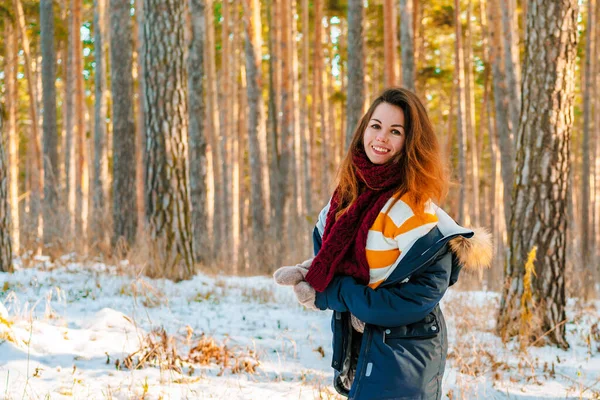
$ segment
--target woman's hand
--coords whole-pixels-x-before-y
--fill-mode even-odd
[[[285,286],[293,286],[294,292],[296,295],[299,303],[310,309],[317,310],[315,303],[315,298],[316,294],[314,289],[304,280],[314,258],[312,258],[294,266],[285,266],[276,270],[273,276],[276,283]]]

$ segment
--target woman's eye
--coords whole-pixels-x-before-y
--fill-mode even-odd
[[[397,130],[393,130],[392,133],[395,135],[399,135],[403,134],[401,132]]]
[[[371,125],[371,128],[375,129],[379,129],[380,127],[378,126],[380,125],[375,124]]]

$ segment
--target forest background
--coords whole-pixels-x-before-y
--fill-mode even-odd
[[[258,1],[96,0],[1,0],[0,5],[0,49],[2,108],[2,137],[0,153],[0,270],[13,271],[13,257],[28,258],[42,254],[54,259],[71,252],[82,258],[113,262],[124,259],[149,276],[183,280],[202,270],[242,275],[271,273],[278,266],[300,261],[311,254],[310,233],[317,215],[334,188],[336,171],[356,123],[370,101],[385,87],[398,85],[413,89],[423,99],[453,172],[451,191],[443,206],[460,224],[488,227],[496,242],[494,264],[484,275],[463,279],[463,286],[503,291],[499,329],[509,337],[518,333],[524,310],[536,304],[542,323],[532,342],[544,336],[565,349],[564,305],[568,296],[594,297],[600,277],[600,204],[599,17],[596,1],[500,0],[373,1],[305,0]],[[528,255],[537,254],[534,270],[525,268]]]

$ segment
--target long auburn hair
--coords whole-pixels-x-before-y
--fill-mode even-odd
[[[405,177],[396,188],[397,200],[403,195],[407,194],[411,197],[412,203],[417,205],[418,211],[423,210],[425,202],[430,199],[439,204],[443,201],[448,191],[448,169],[444,159],[433,127],[423,104],[416,94],[403,88],[392,87],[385,90],[376,98],[360,121],[355,131],[349,148],[339,168],[337,179],[337,188],[339,199],[339,207],[336,213],[336,220],[358,199],[360,187],[356,168],[352,160],[352,153],[357,150],[364,151],[363,136],[376,107],[382,103],[386,103],[397,106],[403,110],[405,121],[405,140],[402,150],[388,162],[397,164],[397,172]]]

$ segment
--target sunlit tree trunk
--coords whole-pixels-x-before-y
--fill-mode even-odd
[[[176,280],[188,279],[194,274],[190,201],[188,181],[188,116],[186,92],[185,43],[184,35],[185,21],[185,4],[175,0],[144,0],[144,64],[146,146],[147,151],[146,168],[146,210],[152,257],[155,262],[155,268],[149,267],[148,271],[149,275],[160,275]]]
[[[8,186],[9,175],[8,173],[9,169],[5,152],[6,145],[3,120],[4,111],[0,104],[0,272],[13,272],[12,259],[11,232],[11,225]]]
[[[302,64],[301,91],[301,114],[300,118],[301,142],[303,190],[305,210],[306,215],[312,216],[312,201],[311,178],[311,157],[310,136],[311,128],[307,125],[311,122],[308,118],[308,87],[309,65],[309,0],[302,0]]]
[[[130,11],[130,4],[117,0],[110,0],[110,23],[111,27],[110,40],[112,105],[113,139],[113,233],[112,242],[114,247],[123,238],[126,244],[131,245],[135,242],[137,226],[136,183],[136,170],[135,166],[136,154],[135,139],[136,131],[134,121],[132,62],[133,47],[131,42],[132,34]]]
[[[107,48],[106,43],[106,0],[94,0],[94,45],[95,69],[94,131],[94,146],[92,215],[90,229],[92,242],[102,246],[106,240],[108,226],[107,222],[108,214],[106,205],[107,200],[108,169],[106,120],[107,116],[106,93],[106,71],[105,56]]]
[[[348,72],[346,120],[346,128],[345,149],[349,147],[354,132],[363,113],[365,97],[364,68],[363,19],[364,15],[363,2],[360,0],[349,0],[348,5]]]
[[[38,92],[32,68],[32,60],[29,41],[26,30],[24,13],[21,0],[13,0],[16,20],[24,57],[24,64],[25,74],[28,86],[29,98],[29,109],[31,121],[31,133],[28,145],[32,147],[32,157],[33,165],[30,165],[30,183],[31,181],[30,194],[29,231],[34,235],[38,234],[41,200],[41,194],[43,190],[42,173],[42,157],[38,124],[38,117],[39,113],[37,104]]]
[[[191,35],[189,47],[187,64],[188,68],[189,128],[189,155],[190,177],[191,218],[193,233],[195,258],[195,262],[203,262],[209,258],[207,250],[209,248],[206,206],[207,197],[206,188],[206,153],[205,124],[204,120],[205,110],[204,94],[202,80],[204,76],[204,40],[206,31],[205,8],[204,0],[189,0],[189,7],[191,19]]]
[[[532,326],[527,338],[538,338],[546,334],[546,339],[562,348],[568,347],[565,335],[565,279],[567,216],[567,194],[570,190],[568,181],[569,173],[570,137],[573,120],[574,70],[577,42],[577,1],[573,0],[557,3],[551,0],[530,0],[528,9],[526,54],[523,75],[523,110],[517,137],[517,153],[513,209],[509,228],[510,257],[506,265],[506,282],[502,297],[497,327],[505,339],[518,333],[521,311],[525,307],[540,321]],[[536,273],[532,278],[532,302],[521,304],[524,288],[525,262],[533,247],[537,247],[537,257],[534,263]],[[557,31],[551,21],[562,21],[563,30]]]
[[[467,132],[465,128],[467,121],[466,108],[465,89],[464,56],[463,52],[462,25],[460,18],[460,0],[454,0],[454,7],[455,43],[455,67],[457,72],[456,76],[457,106],[457,129],[458,151],[458,175],[460,187],[459,189],[458,208],[457,221],[460,223],[469,223],[468,216],[465,215],[466,205],[466,182],[467,184],[466,174]]]
[[[400,0],[400,9],[401,23],[400,30],[402,77],[402,86],[413,91],[415,90],[415,82],[416,78],[415,71],[414,50],[413,7],[413,0]]]
[[[19,188],[18,147],[17,120],[17,80],[18,62],[17,55],[18,51],[15,26],[10,23],[5,23],[4,33],[5,61],[4,69],[5,87],[4,101],[6,117],[4,124],[4,129],[0,131],[5,133],[7,140],[7,144],[5,148],[8,166],[8,204],[10,209],[11,225],[10,235],[12,243],[12,252],[18,255],[20,248],[20,227],[18,189]]]
[[[396,85],[396,75],[395,71],[396,67],[397,35],[396,8],[393,0],[384,0],[384,67],[384,84],[386,87]]]
[[[135,111],[136,137],[135,142],[136,150],[136,197],[137,219],[137,230],[138,234],[144,230],[145,210],[144,190],[145,150],[144,144],[145,140],[145,134],[144,117],[145,113],[144,96],[144,62],[143,57],[145,53],[144,50],[143,30],[144,22],[144,7],[143,0],[135,0],[135,17],[134,21],[135,25],[134,38],[136,56],[134,64],[137,74],[137,78],[134,82],[135,92]]]
[[[496,0],[490,0],[487,9],[489,37],[489,59],[492,69],[493,87],[495,111],[496,130],[497,134],[501,160],[501,171],[504,189],[503,196],[505,215],[505,225],[509,226],[511,207],[512,191],[514,175],[514,164],[515,156],[513,130],[511,128],[508,106],[509,99],[507,95],[507,91],[502,60],[502,47],[501,43],[502,33],[501,25],[499,22],[499,12]]]
[[[593,248],[592,237],[590,233],[593,222],[591,206],[593,207],[590,194],[590,181],[594,175],[591,172],[591,161],[593,139],[592,124],[592,99],[590,93],[593,89],[593,80],[595,76],[594,64],[593,60],[595,39],[594,34],[595,0],[588,0],[587,13],[586,39],[583,96],[584,106],[583,112],[584,116],[583,127],[582,152],[581,199],[580,209],[581,211],[581,254],[584,273],[586,277],[585,282],[585,288],[588,295],[593,291],[594,283],[593,271],[588,266],[594,257],[591,253]]]
[[[521,103],[520,80],[520,68],[518,42],[519,37],[515,15],[516,13],[516,7],[515,0],[505,0],[500,2],[502,13],[502,21],[504,46],[504,56],[506,79],[507,93],[509,98],[508,107],[512,129],[513,133],[517,131],[519,122],[519,116]]]
[[[264,161],[260,146],[259,138],[264,130],[264,115],[262,95],[261,58],[261,33],[260,8],[257,0],[243,0],[244,12],[245,41],[247,94],[248,108],[248,143],[250,166],[250,179],[251,191],[250,208],[252,236],[256,247],[264,242],[265,234],[265,210],[264,185],[264,169],[263,165]],[[254,248],[252,252],[251,262],[260,262],[258,247]]]

